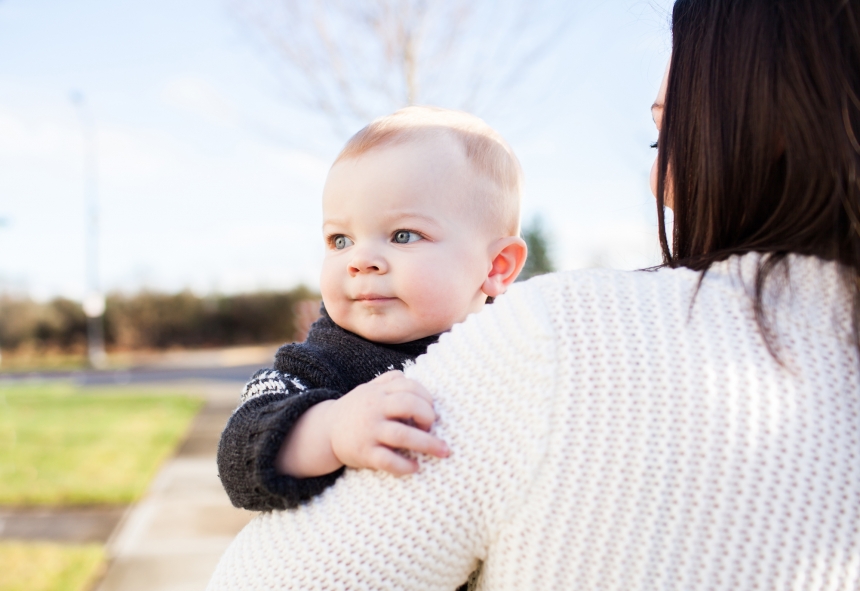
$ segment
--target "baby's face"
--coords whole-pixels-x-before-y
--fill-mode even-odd
[[[360,156],[339,162],[329,173],[323,196],[323,229],[326,251],[321,278],[321,291],[327,311],[338,325],[367,339],[384,343],[402,343],[445,331],[471,313],[480,310],[487,297],[480,289],[491,268],[490,246],[493,238],[474,206],[475,191],[482,180],[473,173],[460,146],[453,139],[443,138],[375,148]]]

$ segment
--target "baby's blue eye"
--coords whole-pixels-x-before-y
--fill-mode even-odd
[[[415,232],[406,230],[400,230],[395,232],[393,238],[393,242],[400,244],[405,244],[417,241],[422,239],[421,235]]]
[[[343,235],[338,235],[333,237],[332,243],[333,243],[335,249],[340,250],[344,249],[354,244],[352,240],[347,237]]]

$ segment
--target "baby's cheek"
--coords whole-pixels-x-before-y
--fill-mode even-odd
[[[341,315],[344,301],[344,296],[342,287],[338,277],[334,276],[331,272],[327,273],[324,266],[320,279],[320,291],[324,305],[330,316],[337,322],[336,316]]]
[[[441,281],[424,292],[422,306],[423,315],[428,323],[432,323],[437,332],[446,331],[454,324],[462,320],[468,314],[471,302],[463,285],[453,285],[448,282]]]
[[[413,293],[414,297],[422,299],[425,305],[432,307],[436,304],[438,305],[438,300],[450,295],[452,290],[456,288],[456,281],[452,279],[452,274],[445,272],[445,268],[430,271],[413,273],[410,279],[410,289]]]
[[[343,328],[352,332],[360,333],[359,326],[356,326],[357,318],[351,311],[347,301],[343,298],[334,297],[327,300],[324,297],[323,303],[328,314],[334,323]]]
[[[336,292],[341,290],[341,273],[333,261],[326,257],[321,268],[320,279],[320,290],[323,298],[332,297]]]

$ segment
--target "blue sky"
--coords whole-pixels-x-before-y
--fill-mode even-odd
[[[99,162],[101,284],[104,289],[131,291],[144,288],[172,291],[189,288],[201,293],[287,288],[301,282],[315,286],[322,255],[320,232],[320,193],[329,163],[341,146],[329,138],[308,150],[296,137],[328,137],[326,123],[293,106],[272,64],[223,0],[65,0],[1,0],[0,5],[0,216],[8,221],[0,230],[0,290],[26,292],[43,299],[57,294],[79,299],[85,290],[83,128],[69,97],[74,89],[83,93],[96,122]],[[581,1],[563,39],[529,82],[516,89],[504,108],[480,113],[510,141],[526,172],[525,219],[541,213],[552,237],[556,263],[563,270],[597,265],[633,269],[656,263],[656,215],[647,184],[655,132],[648,113],[669,55],[668,0]]]

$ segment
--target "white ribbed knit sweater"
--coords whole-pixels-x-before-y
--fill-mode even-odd
[[[399,479],[372,471],[349,471],[335,486],[300,510],[259,515],[240,533],[220,562],[209,590],[328,589],[404,589],[452,591],[480,566],[479,590],[572,590],[859,589],[860,580],[860,358],[851,343],[850,309],[833,265],[798,257],[791,258],[791,289],[767,298],[775,316],[781,366],[768,352],[754,320],[750,296],[737,275],[740,268],[751,286],[755,254],[713,266],[690,309],[699,274],[685,270],[634,273],[595,271],[556,274],[515,287],[492,306],[453,329],[406,373],[432,390],[440,417],[435,429],[454,452],[448,460],[423,459],[419,474]]]

